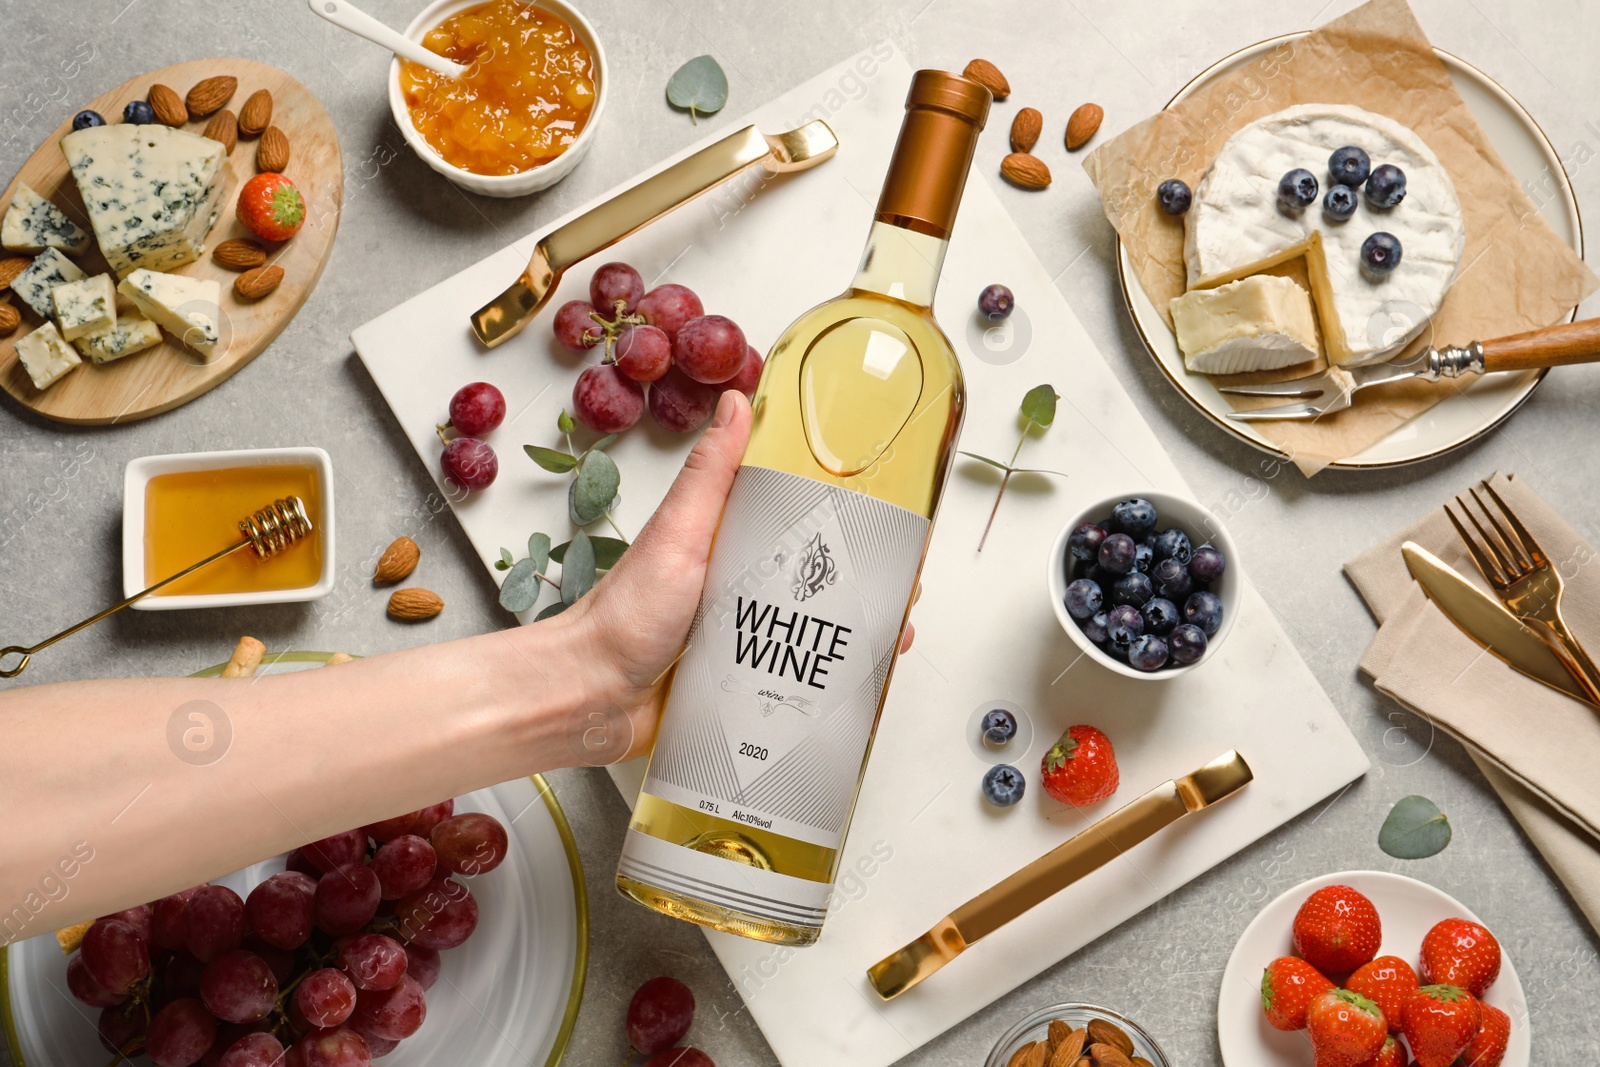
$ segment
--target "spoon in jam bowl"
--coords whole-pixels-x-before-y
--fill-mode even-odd
[[[467,68],[426,48],[418,42],[412,40],[345,0],[308,0],[308,8],[328,22],[390,50],[402,58],[416,63],[448,77],[460,77],[466,73]]]

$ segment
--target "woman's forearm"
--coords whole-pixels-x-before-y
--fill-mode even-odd
[[[66,683],[13,691],[0,698],[0,797],[6,826],[0,851],[0,945],[177,891],[307,842],[528,773],[575,762],[568,740],[574,712],[588,700],[579,663],[583,611],[574,611],[537,625],[308,671],[243,679],[147,679]]]

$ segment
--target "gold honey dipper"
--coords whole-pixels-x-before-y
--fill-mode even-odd
[[[22,658],[13,669],[0,668],[0,679],[18,676],[27,667],[33,654],[115,613],[162,588],[247,546],[253,548],[260,558],[267,559],[304,538],[314,527],[299,496],[289,496],[255,512],[237,524],[243,536],[239,541],[203,559],[125,599],[30,647],[10,646],[0,649],[0,663],[15,653]]]

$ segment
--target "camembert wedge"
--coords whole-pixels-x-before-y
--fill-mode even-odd
[[[1271,275],[1254,275],[1210,289],[1191,290],[1171,301],[1170,307],[1178,342],[1188,371],[1207,374],[1231,374],[1280,368],[1312,360],[1318,355],[1317,331],[1309,293],[1292,279]]]
[[[209,358],[214,355],[219,336],[220,308],[220,286],[218,282],[160,273],[145,269],[136,269],[119,284],[118,291],[129,298],[140,312],[191,349]]]

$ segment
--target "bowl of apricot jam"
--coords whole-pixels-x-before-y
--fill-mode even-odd
[[[605,56],[593,29],[581,14],[562,0],[434,0],[408,26],[406,36],[467,68],[467,74],[454,79],[397,57],[391,66],[390,102],[397,123],[410,146],[431,167],[470,192],[503,197],[522,195],[552,186],[575,167],[593,140],[606,98]]]

